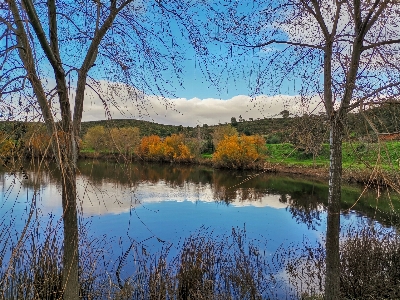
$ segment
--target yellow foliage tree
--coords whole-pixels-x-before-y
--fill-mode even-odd
[[[188,162],[194,159],[194,155],[191,154],[189,147],[185,144],[185,140],[183,135],[174,135],[167,137],[162,141],[159,136],[151,135],[153,136],[143,137],[139,146],[137,150],[138,155],[145,160],[176,162]]]
[[[0,131],[0,156],[1,158],[10,157],[14,155],[15,145],[13,141],[7,136],[8,135]]]
[[[166,153],[166,158],[171,161],[180,162],[188,162],[194,159],[194,154],[193,156],[189,148],[185,143],[185,137],[181,134],[178,135],[174,134],[169,137],[166,137],[164,141],[165,145],[165,148],[170,152]]]
[[[101,152],[105,151],[110,150],[110,133],[102,126],[101,127],[100,125],[89,128],[83,139],[83,142],[86,147],[94,150],[97,152]]]
[[[213,156],[213,162],[215,166],[220,167],[225,167],[239,169],[247,168],[252,167],[261,162],[262,162],[265,157],[266,148],[265,144],[265,140],[259,135],[253,136],[243,136],[234,135],[230,136],[225,136],[224,139],[220,141],[216,150]]]
[[[137,149],[137,153],[142,159],[147,160],[156,160],[156,156],[157,152],[161,152],[159,150],[161,142],[161,140],[159,136],[155,135],[150,135],[152,136],[147,136],[142,138],[140,143]]]
[[[112,149],[113,152],[117,152],[127,154],[131,153],[137,148],[140,143],[140,134],[139,128],[135,127],[128,127],[124,128],[113,128],[110,130],[110,134]]]

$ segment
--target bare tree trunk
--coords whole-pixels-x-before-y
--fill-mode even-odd
[[[79,299],[78,261],[79,257],[78,246],[78,227],[77,214],[76,191],[76,170],[73,164],[67,161],[62,165],[62,200],[63,214],[64,236],[63,270],[62,276],[63,278],[64,299]]]
[[[330,129],[330,162],[329,185],[328,208],[326,244],[326,268],[325,291],[325,299],[338,299],[340,295],[340,262],[339,247],[340,225],[340,212],[341,190],[342,164],[342,147],[343,125],[341,118],[337,116],[331,120]]]

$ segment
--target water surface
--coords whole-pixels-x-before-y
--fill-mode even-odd
[[[326,183],[302,178],[263,173],[217,170],[202,166],[193,166],[161,164],[122,164],[94,161],[80,161],[78,167],[80,172],[77,181],[79,199],[80,223],[88,240],[102,240],[102,255],[111,262],[109,271],[117,266],[121,258],[133,243],[147,253],[156,253],[167,245],[172,249],[171,253],[178,252],[183,239],[199,231],[206,231],[215,236],[229,234],[234,227],[245,230],[248,239],[261,240],[266,254],[272,256],[280,248],[285,248],[308,241],[312,244],[324,239],[326,227],[326,209],[328,189]],[[1,170],[0,183],[2,192],[0,198],[2,227],[9,229],[9,239],[16,243],[32,211],[27,233],[43,234],[50,227],[60,228],[61,208],[60,184],[58,170],[52,165],[44,166],[38,171],[37,166],[29,165],[25,167],[29,179],[24,179],[22,174]],[[380,197],[373,190],[360,197],[364,187],[346,185],[343,189],[341,228],[372,226],[386,227],[390,230],[396,230],[393,224],[399,221],[391,207],[398,202]],[[133,266],[125,261],[122,270],[123,276],[129,276]]]

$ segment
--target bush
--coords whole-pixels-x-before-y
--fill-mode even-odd
[[[96,126],[89,128],[83,139],[83,142],[85,146],[96,151],[97,152],[103,152],[109,150],[110,150],[110,137],[109,132],[107,132],[103,126]]]
[[[230,136],[226,136],[219,144],[213,156],[213,162],[216,167],[224,167],[237,169],[241,169],[253,167],[258,163],[262,162],[265,158],[266,148],[264,139],[260,135],[252,136],[241,136],[234,135]]]
[[[13,141],[5,134],[1,132],[0,133],[0,157],[3,158],[10,157],[14,156],[15,149],[15,145]]]
[[[140,142],[139,128],[135,127],[126,127],[124,128],[112,128],[110,131],[111,146],[111,150],[115,153],[120,153],[129,154],[133,152],[138,146]]]
[[[50,148],[51,138],[46,129],[44,125],[39,123],[29,126],[26,133],[23,137],[23,142],[26,149],[29,153],[31,155],[34,157],[46,155],[50,155],[52,152]]]
[[[185,143],[184,135],[180,134],[180,135],[173,134],[172,136],[168,137],[163,140],[158,136],[154,135],[147,137],[143,137],[137,150],[137,154],[144,160],[156,161],[177,162],[188,162],[193,160],[194,156],[191,152],[189,148]]]
[[[280,136],[276,135],[272,135],[268,137],[266,141],[267,144],[277,144],[281,143],[281,139],[282,140]]]

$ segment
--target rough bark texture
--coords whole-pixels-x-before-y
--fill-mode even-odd
[[[326,244],[326,269],[325,292],[325,299],[337,299],[340,294],[340,265],[339,246],[340,224],[340,211],[341,189],[342,165],[342,145],[343,127],[342,120],[338,117],[331,119],[330,130],[330,168],[329,185],[328,208]]]
[[[62,275],[63,279],[64,299],[79,299],[78,261],[79,257],[78,246],[78,226],[77,217],[76,194],[76,170],[73,164],[66,162],[64,165],[62,172],[62,198],[63,214],[64,236],[63,271]]]

